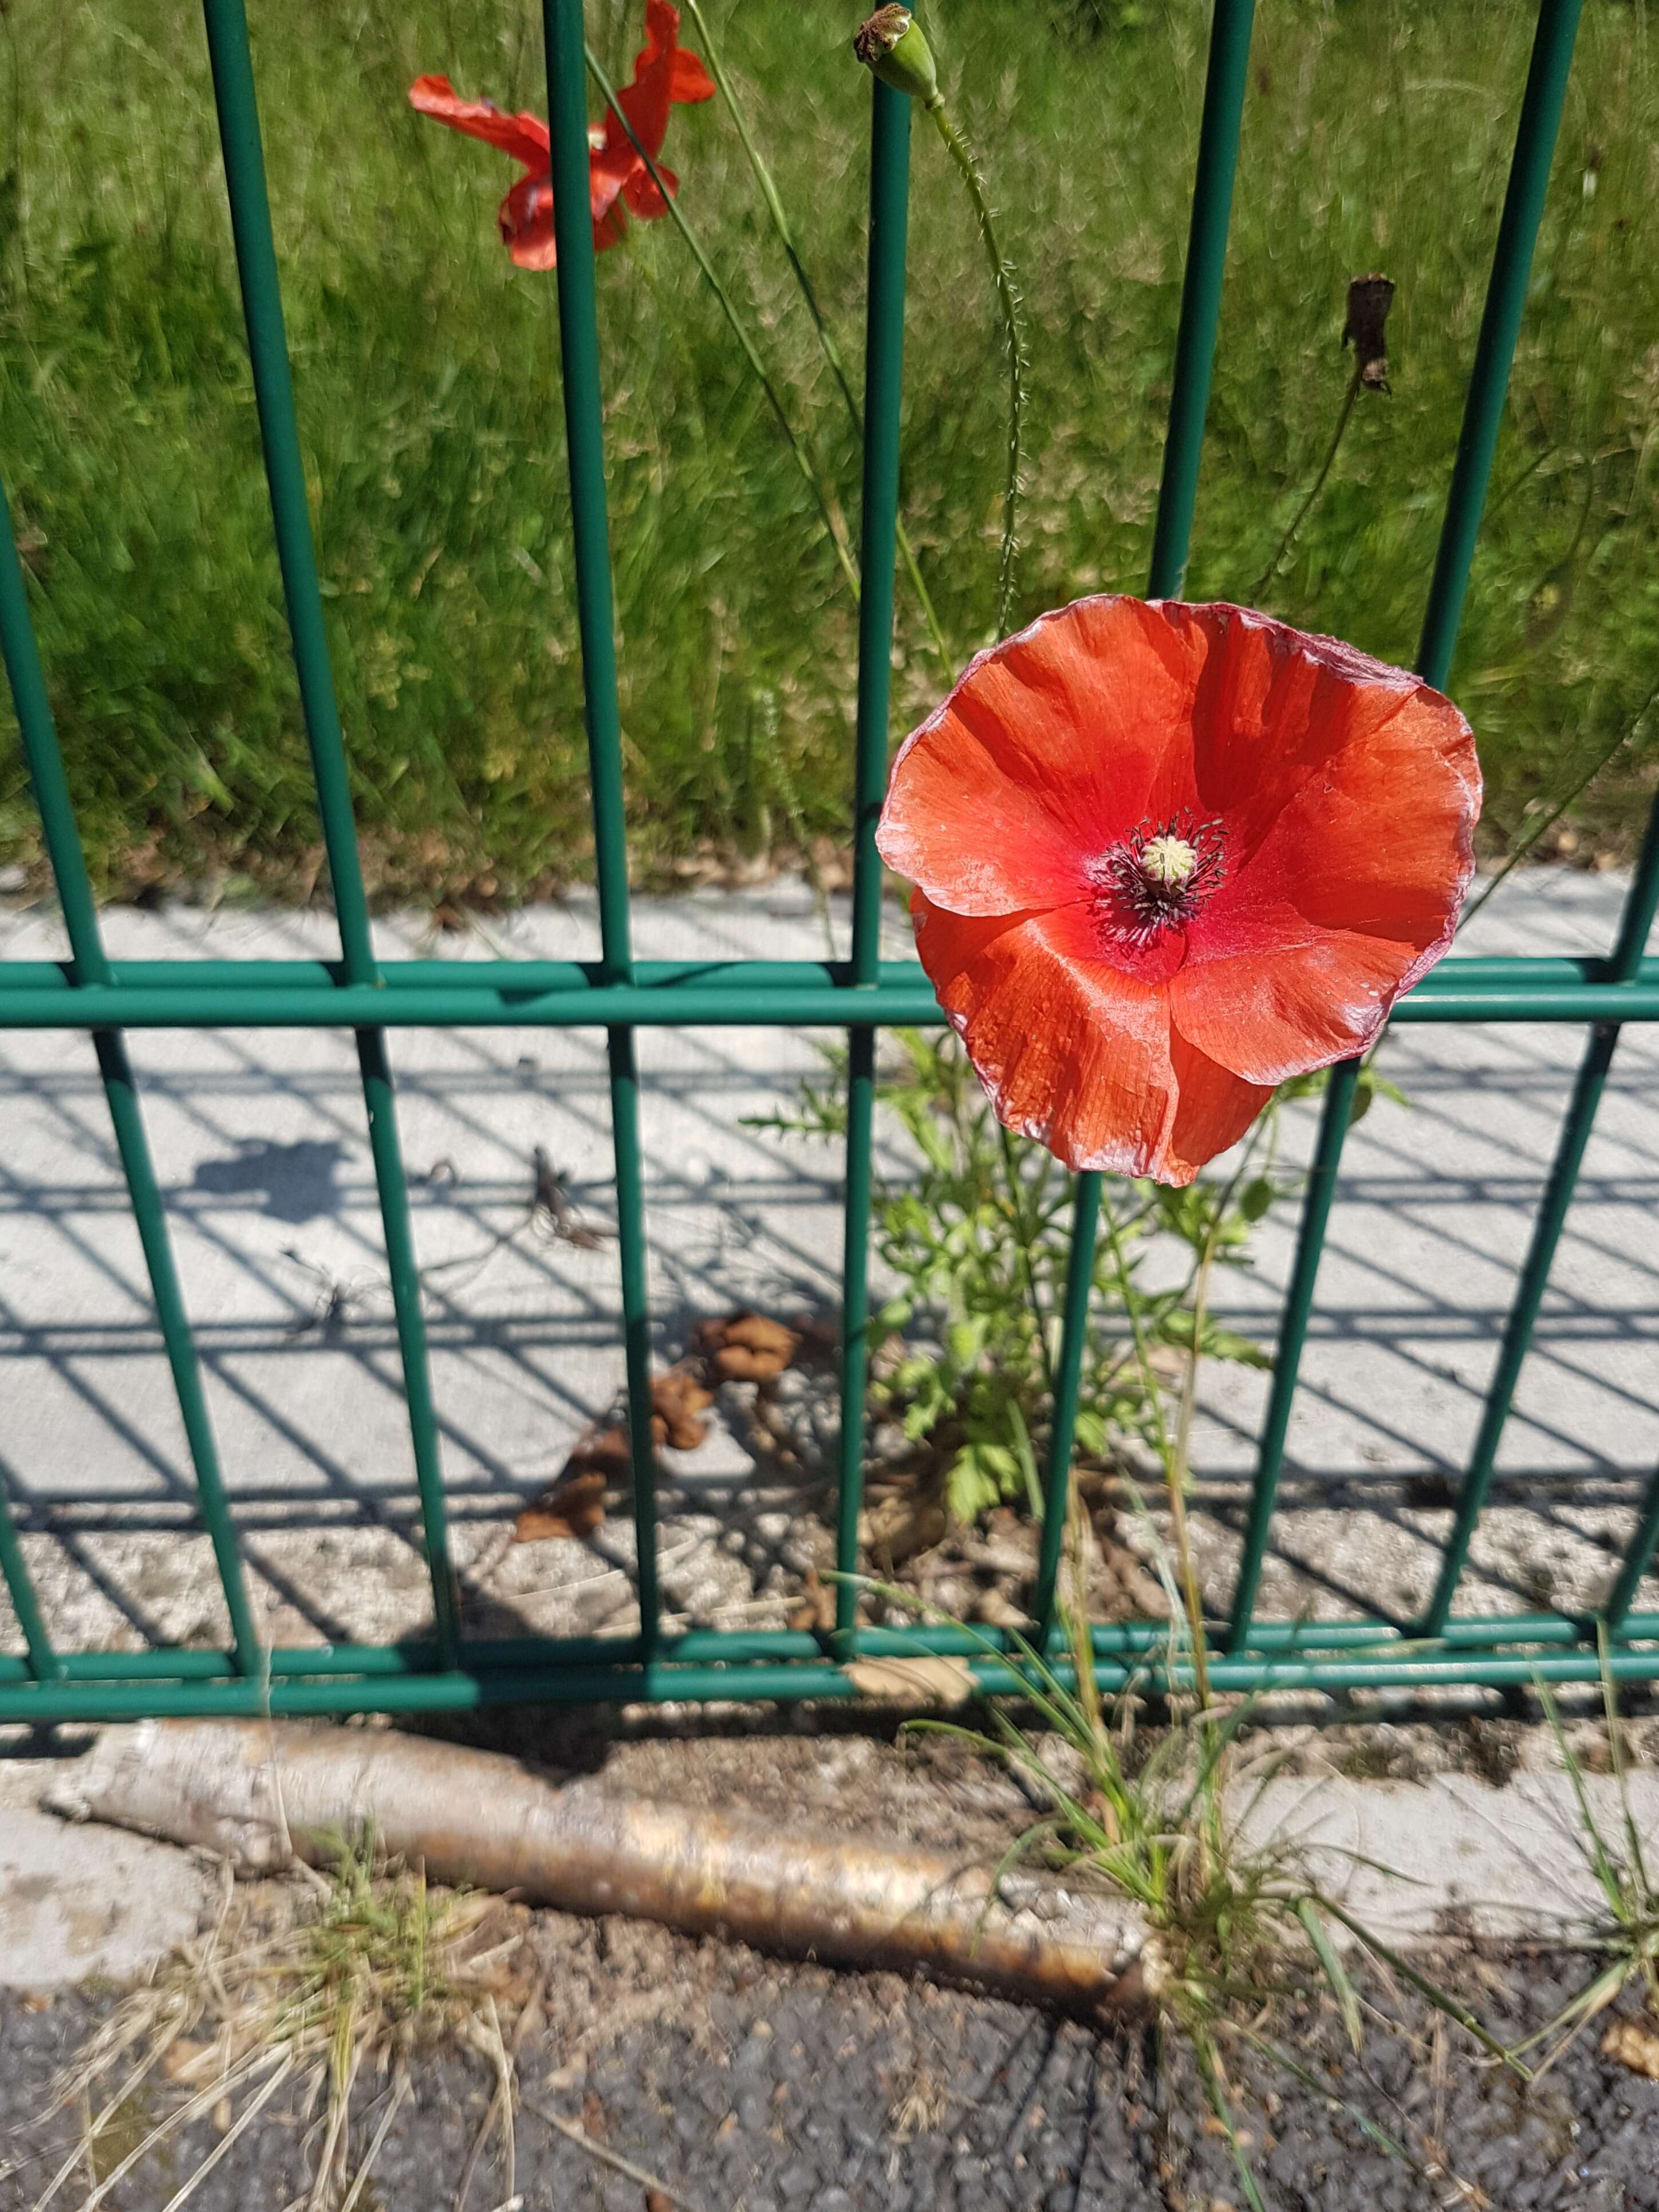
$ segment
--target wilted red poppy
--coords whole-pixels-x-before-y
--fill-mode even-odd
[[[921,959],[1003,1121],[1046,1144],[1070,1164],[1182,1183],[1241,1136],[1279,1081],[1359,1052],[1376,1036],[1395,1000],[1446,951],[1470,876],[1481,785],[1471,730],[1450,702],[1413,676],[1242,608],[1099,596],[1079,601],[981,655],[898,754],[876,841],[886,862],[910,881]]]
[[[542,119],[529,112],[506,113],[487,100],[466,100],[457,96],[446,76],[422,76],[410,88],[409,98],[416,110],[511,155],[527,172],[504,197],[497,214],[501,232],[514,262],[526,269],[548,270],[556,263],[549,131]],[[669,192],[678,191],[678,176],[658,161],[672,105],[697,103],[713,96],[715,88],[699,58],[678,46],[679,14],[669,0],[647,0],[647,45],[636,58],[633,81],[617,90],[617,101]],[[623,234],[625,208],[643,220],[665,214],[666,202],[617,114],[610,112],[589,131],[590,200],[596,251],[617,243]]]

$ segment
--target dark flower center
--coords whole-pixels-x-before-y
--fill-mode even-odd
[[[1198,821],[1188,811],[1160,826],[1144,821],[1130,836],[1108,848],[1091,868],[1096,915],[1120,940],[1141,949],[1152,945],[1165,931],[1187,926],[1218,887],[1225,874],[1224,848],[1218,821]]]

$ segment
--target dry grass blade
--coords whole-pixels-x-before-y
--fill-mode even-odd
[[[289,2056],[287,2045],[280,2045],[247,2062],[222,2081],[210,2085],[155,2126],[95,2186],[79,2209],[79,2212],[95,2212],[116,2185],[169,2136],[210,2110],[216,2103],[268,2066],[284,2065]],[[33,2212],[40,2212],[47,2199],[44,2197],[38,2200]],[[79,2162],[82,2152],[77,2148],[75,2162]]]
[[[375,1867],[371,1839],[341,1848],[331,1877],[312,1876],[311,1893],[273,1929],[242,1944],[227,1944],[225,1912],[205,1940],[185,1949],[157,1984],[125,1999],[54,2087],[51,2112],[85,2098],[117,2068],[118,2087],[82,2125],[75,2148],[32,2208],[45,2212],[149,2078],[187,2093],[104,2175],[96,2173],[78,2212],[93,2212],[150,2153],[252,2083],[255,2091],[244,2110],[172,2196],[166,2212],[179,2212],[289,2081],[310,2077],[309,2102],[325,2097],[310,2181],[289,2212],[349,2212],[362,2200],[369,2173],[398,2112],[413,2090],[408,2060],[414,2051],[458,2042],[480,2051],[496,2076],[492,2113],[505,2112],[507,2194],[513,2194],[513,2066],[495,2006],[495,1988],[518,1939],[477,1948],[483,1923],[496,1900],[466,1894],[432,1899],[420,1874]],[[365,2071],[392,2075],[392,2087],[367,2153],[352,2175],[348,2165],[354,2093]]]
[[[366,2186],[372,2168],[399,2109],[410,2093],[410,2085],[406,2069],[399,2068],[385,2112],[341,2208],[341,2212],[354,2212]]]
[[[674,2191],[656,2176],[595,2141],[582,2128],[539,2104],[526,2099],[524,2107],[597,2160],[685,2212],[696,2212],[691,2200]]]
[[[234,2146],[294,2071],[295,2062],[291,2051],[251,2100],[238,2119],[165,2206],[162,2212],[179,2212],[193,2191]]]

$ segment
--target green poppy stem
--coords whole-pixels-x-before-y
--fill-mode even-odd
[[[860,575],[841,532],[831,499],[789,416],[743,319],[707,252],[664,182],[660,169],[641,143],[622,107],[602,64],[589,43],[585,49],[588,70],[611,112],[617,117],[721,308],[754,375],[770,406],[794,460],[817,506],[838,561],[856,603],[860,596]]]
[[[1249,599],[1253,605],[1270,584],[1300,529],[1318,499],[1334,464],[1362,385],[1364,363],[1358,356],[1328,448],[1316,477],[1261,575],[1249,589]]]
[[[1012,266],[1000,247],[985,185],[970,148],[949,114],[941,94],[925,102],[968,191],[991,267],[1001,330],[1008,380],[1008,416],[996,626],[998,638],[1007,635],[1012,617],[1025,404],[1025,356],[1019,299]]]
[[[756,143],[699,0],[684,0],[702,41],[708,66],[735,126],[738,135],[856,435],[863,441],[862,412],[837,344],[823,312],[811,280],[801,259],[775,179]],[[945,635],[902,520],[896,526],[900,554],[947,683],[953,682],[958,666]]]

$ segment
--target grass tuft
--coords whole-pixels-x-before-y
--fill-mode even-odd
[[[538,8],[294,3],[253,9],[252,34],[297,393],[334,658],[372,879],[386,891],[489,902],[584,872],[586,809],[552,279],[511,268],[494,228],[511,165],[422,125],[404,99],[413,76],[435,68],[509,106],[544,106]],[[317,876],[317,832],[262,476],[198,10],[186,0],[70,0],[0,16],[0,438],[50,682],[96,878],[106,890],[187,879],[305,894]],[[1502,0],[1290,0],[1259,14],[1189,592],[1231,597],[1260,574],[1317,472],[1348,374],[1340,340],[1348,280],[1382,267],[1396,281],[1388,403],[1361,408],[1269,593],[1273,611],[1404,662],[1414,651],[1528,58],[1528,13]],[[1628,848],[1659,757],[1659,723],[1638,721],[1659,656],[1659,264],[1645,247],[1659,92],[1644,11],[1599,0],[1587,9],[1453,686],[1481,738],[1491,852],[1510,850],[1595,772],[1540,849],[1576,824],[1582,853]],[[856,617],[815,502],[672,223],[642,224],[599,269],[633,848],[646,876],[697,854],[846,838]],[[929,14],[953,115],[993,159],[1003,247],[1022,273],[1031,343],[1018,621],[1087,590],[1144,585],[1167,402],[1209,17],[1200,0],[938,0]],[[904,519],[944,635],[966,652],[993,629],[1006,425],[974,216],[936,149],[915,162],[908,349]],[[799,0],[781,37],[775,9],[700,0],[841,357],[856,363],[861,330],[868,95],[839,0]],[[696,228],[844,512],[856,512],[859,440],[748,155],[720,101],[676,111],[665,151]],[[904,592],[896,647],[896,727],[935,702],[939,665],[915,591]],[[36,851],[8,705],[0,704],[0,860]],[[590,27],[613,76],[639,44],[639,0],[603,0]]]
[[[46,2212],[81,2171],[94,2182],[77,2212],[94,2212],[136,2167],[210,2114],[220,2136],[169,2198],[166,2212],[177,2212],[284,2086],[296,2083],[307,2118],[315,2115],[311,2185],[288,2212],[355,2212],[395,2117],[411,2094],[419,2055],[462,2045],[489,2063],[498,2083],[479,2142],[500,2128],[512,2196],[513,2064],[495,2003],[520,1935],[491,1943],[487,1922],[501,1909],[494,1898],[458,1893],[433,1897],[421,1872],[377,1862],[371,1834],[339,1844],[330,1875],[308,1876],[312,1887],[297,1911],[264,1934],[252,1932],[235,1900],[228,1866],[222,1908],[209,1935],[184,1950],[150,1984],[125,1997],[57,2081],[46,2114],[72,2109],[82,2116],[76,2142],[31,2209]],[[354,2118],[374,2084],[374,2117],[366,2143],[354,2140]]]

